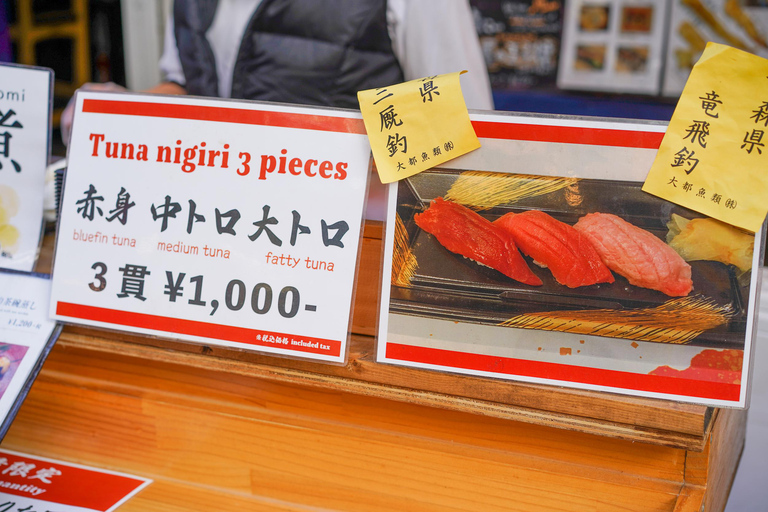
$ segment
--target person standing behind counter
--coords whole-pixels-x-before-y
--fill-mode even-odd
[[[493,101],[488,74],[467,0],[175,0],[165,29],[164,48],[159,65],[165,81],[143,92],[166,94],[181,94],[358,108],[356,91],[381,87],[409,80],[468,69],[460,78],[467,108],[493,110]],[[74,112],[74,102],[70,101],[61,118],[61,138],[67,145]],[[124,87],[111,83],[86,83],[81,90],[102,91],[125,91]]]
[[[470,72],[462,76],[462,89],[469,108],[491,110],[493,103],[488,74],[467,0],[175,0],[165,33],[164,52],[160,61],[161,72],[167,81],[149,92],[177,93],[357,108],[356,91],[386,86],[403,81],[466,69]]]
[[[468,69],[460,78],[466,104],[469,109],[493,110],[490,82],[468,0],[174,0],[172,12],[166,25],[163,55],[159,61],[164,82],[143,92],[166,94],[188,94],[354,108],[358,108],[356,91],[387,86],[399,82]],[[375,180],[369,196],[367,218],[382,221],[385,188]],[[64,143],[68,145],[75,104],[71,100],[61,117],[61,133]],[[120,91],[125,89],[113,83],[93,84],[83,85],[82,90]]]

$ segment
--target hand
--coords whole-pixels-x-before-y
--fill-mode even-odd
[[[64,144],[68,146],[74,114],[75,106],[74,95],[69,101],[62,114],[60,120],[61,137]],[[87,83],[80,87],[77,91],[90,91],[113,92],[125,92],[127,89],[112,82],[108,82],[106,83]]]

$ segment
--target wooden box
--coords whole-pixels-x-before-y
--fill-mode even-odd
[[[392,511],[396,510],[451,511],[723,511],[744,442],[746,412],[593,392],[455,375],[374,363],[374,335],[381,255],[381,226],[371,223],[366,226],[348,365],[333,366],[71,326],[67,326],[4,441],[5,448],[154,478],[154,483],[119,509],[127,511],[274,510]],[[48,258],[41,261],[41,269],[49,268],[52,239],[46,240]]]

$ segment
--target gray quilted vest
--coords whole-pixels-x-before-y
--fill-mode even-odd
[[[353,108],[358,108],[356,91],[386,86],[403,81],[402,72],[393,52],[387,28],[385,0],[263,0],[248,23],[235,64],[231,97],[236,98]],[[213,53],[204,34],[213,22],[218,0],[175,0],[174,9],[175,36],[189,95],[218,96],[218,81]]]

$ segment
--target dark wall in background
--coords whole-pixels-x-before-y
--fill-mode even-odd
[[[90,37],[91,80],[99,82],[111,81],[125,85],[125,71],[122,38],[122,24],[119,0],[89,0],[88,30]],[[56,38],[39,42],[35,48],[36,64],[53,69],[57,80],[71,82],[73,78],[73,41],[65,38]],[[31,0],[34,16],[34,24],[52,24],[73,22],[72,0]],[[8,23],[15,24],[17,15],[17,2],[30,0],[8,0]]]

